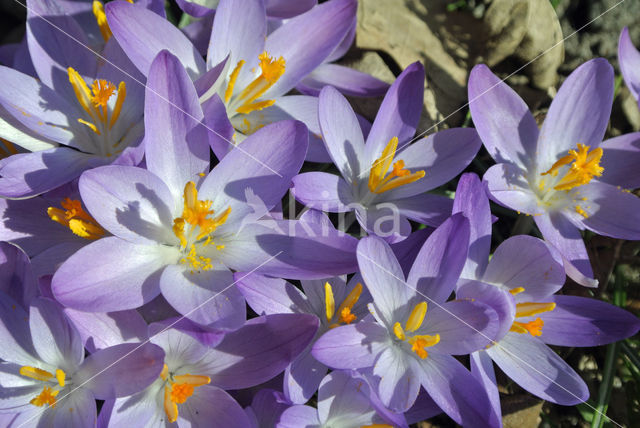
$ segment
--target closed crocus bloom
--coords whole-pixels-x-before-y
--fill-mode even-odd
[[[9,296],[0,291],[0,334],[3,345],[0,349],[1,366],[0,381],[3,391],[3,399],[0,404],[0,411],[3,422],[17,426],[90,427],[96,424],[96,399],[104,400],[131,395],[147,387],[160,373],[164,351],[152,344],[123,344],[106,348],[85,358],[81,339],[77,331],[69,325],[57,302],[42,298],[33,299],[27,311]]]
[[[164,368],[153,384],[135,396],[107,402],[100,416],[105,426],[119,427],[125,424],[149,427],[160,427],[173,422],[180,426],[226,426],[251,427],[250,422],[242,408],[225,390],[248,388],[267,381],[282,371],[308,344],[316,333],[317,321],[309,315],[289,314],[280,314],[254,318],[234,332],[221,335],[217,341],[209,343],[210,347],[199,342],[195,336],[180,328],[167,328],[176,323],[170,321],[150,325],[151,341],[165,350]]]
[[[627,86],[636,100],[640,103],[640,53],[633,43],[630,37],[628,28],[626,26],[622,31],[620,35],[618,47],[618,58],[621,72]]]
[[[320,94],[319,120],[324,143],[341,176],[323,172],[307,172],[294,177],[293,192],[297,200],[314,209],[330,212],[355,212],[361,226],[369,233],[384,237],[392,241],[404,239],[411,231],[408,218],[437,227],[450,213],[452,201],[446,197],[424,193],[443,184],[457,175],[471,162],[481,144],[476,131],[469,128],[455,128],[436,133],[409,144],[415,133],[421,111],[424,83],[424,69],[420,63],[414,63],[404,70],[387,92],[366,141],[356,116],[348,102],[335,88],[325,87]],[[390,218],[394,220],[391,229],[386,224]]]
[[[464,174],[459,182],[454,203],[454,212],[461,212],[469,218],[470,228],[469,256],[457,285],[456,295],[460,298],[473,299],[487,303],[496,311],[501,324],[490,347],[471,354],[472,372],[486,388],[496,413],[500,414],[500,403],[492,360],[496,363],[505,373],[526,390],[545,400],[564,405],[573,405],[586,401],[589,395],[587,386],[580,376],[547,345],[576,346],[597,346],[617,341],[635,334],[640,327],[640,321],[630,313],[610,304],[594,299],[564,295],[555,295],[561,288],[565,280],[562,258],[554,247],[538,238],[522,235],[510,237],[499,245],[489,261],[492,221],[484,185],[475,174]]]
[[[302,120],[308,127],[313,140],[308,156],[310,160],[327,160],[320,140],[312,136],[320,132],[317,120],[317,97],[284,95],[328,57],[345,37],[355,18],[357,5],[355,0],[331,0],[289,20],[267,36],[267,18],[264,0],[235,1],[221,0],[217,7],[205,62],[198,51],[181,31],[166,20],[142,8],[122,2],[114,2],[106,6],[106,14],[112,32],[134,64],[147,76],[154,57],[165,48],[178,57],[196,83],[198,94],[213,128],[222,137],[212,141],[212,148],[220,160],[237,144],[264,125],[285,119]]]
[[[291,18],[307,11],[317,4],[317,0],[265,0],[266,15],[272,18],[278,18],[282,19]],[[213,15],[216,9],[220,4],[220,0],[177,0],[178,4],[183,11],[194,17],[201,17]]]
[[[196,322],[223,328],[238,328],[245,320],[245,303],[239,291],[233,286],[233,271],[246,272],[258,269],[265,273],[293,278],[318,278],[355,271],[355,238],[348,236],[317,236],[312,240],[294,228],[290,236],[280,230],[276,222],[259,220],[280,200],[288,188],[291,177],[299,171],[306,150],[307,130],[301,122],[285,121],[265,127],[248,138],[238,150],[234,150],[209,172],[209,147],[201,124],[202,112],[192,83],[179,61],[164,50],[154,62],[149,73],[147,103],[145,109],[147,169],[125,166],[105,166],[88,172],[82,176],[79,185],[82,198],[93,218],[114,236],[98,239],[78,251],[58,269],[52,280],[52,287],[57,299],[72,308],[86,311],[107,312],[140,307],[161,293],[176,310]],[[256,214],[257,205],[251,205],[249,195],[259,201],[264,209]],[[156,97],[170,100],[174,105],[158,101]]]
[[[520,97],[485,66],[480,64],[472,70],[469,81],[470,107],[475,126],[486,148],[498,164],[490,168],[484,175],[492,198],[501,204],[524,214],[532,215],[544,238],[559,250],[564,260],[567,274],[583,285],[596,286],[580,230],[588,229],[600,234],[622,239],[640,240],[640,199],[621,187],[639,182],[640,151],[637,146],[638,134],[630,134],[602,142],[611,112],[614,87],[613,69],[605,59],[594,59],[578,67],[563,83],[552,103],[541,129]]]
[[[498,319],[494,311],[486,304],[470,300],[445,301],[452,292],[465,261],[469,235],[468,221],[459,213],[446,221],[427,239],[410,271],[406,282],[399,264],[387,243],[376,237],[363,238],[358,245],[358,263],[365,282],[374,300],[370,307],[376,322],[366,320],[355,324],[337,327],[324,334],[314,345],[313,354],[319,361],[338,369],[370,369],[382,404],[396,412],[404,412],[415,403],[421,384],[433,401],[458,423],[494,426],[499,425],[499,418],[492,410],[487,394],[479,382],[451,355],[463,355],[485,347],[498,329]]]

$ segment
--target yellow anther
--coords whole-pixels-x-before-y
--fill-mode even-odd
[[[412,351],[418,355],[421,359],[425,359],[428,355],[428,353],[424,348],[433,346],[440,341],[440,336],[437,334],[433,336],[427,335],[417,335],[412,337],[408,339],[408,343],[412,345]]]
[[[415,332],[422,324],[426,314],[427,308],[427,302],[423,301],[415,306],[410,315],[405,325],[405,330],[409,332]]]
[[[106,16],[102,2],[94,0],[92,6],[93,13],[102,36],[105,42],[111,39],[112,33],[108,25]]]
[[[274,60],[266,51],[259,55],[261,74],[242,90],[237,99],[240,103],[235,109],[237,113],[246,114],[257,110],[261,110],[274,104],[276,100],[267,100],[257,101],[261,96],[278,81],[285,71],[286,62],[282,56]],[[245,62],[240,61],[230,76],[230,81],[225,92],[225,99],[227,103],[232,98],[233,88],[236,82],[237,77],[236,70],[239,74],[239,70]]]
[[[509,294],[516,295],[520,293],[525,291],[525,288],[523,287],[518,287],[516,288],[512,289],[508,292],[511,293]]]
[[[75,94],[78,101],[82,107],[92,118],[97,119],[96,117],[93,117],[95,109],[92,108],[91,96],[92,98],[91,92],[84,79],[71,67],[69,67],[68,72],[69,80],[73,88]]]
[[[544,324],[543,320],[538,317],[533,321],[525,323],[514,321],[513,325],[511,326],[510,331],[515,332],[522,334],[530,333],[533,336],[540,336],[542,332],[542,328]]]
[[[168,365],[165,363],[162,370],[160,374],[160,377],[161,379],[166,381],[168,377],[169,371]]]
[[[105,235],[106,231],[102,227],[98,225],[97,221],[87,213],[83,209],[80,201],[67,198],[60,202],[65,211],[55,207],[50,207],[46,210],[50,218],[68,228],[75,234],[84,238],[93,240],[98,239]]]
[[[40,381],[48,381],[55,376],[51,373],[41,369],[29,366],[22,366],[19,371],[20,375],[27,377]]]
[[[204,385],[209,384],[211,380],[208,376],[194,375],[186,374],[174,376],[169,380],[167,385],[165,385],[163,406],[168,419],[172,423],[176,421],[178,417],[178,409],[177,404],[182,404],[186,402],[189,397],[193,395],[195,388]],[[165,374],[165,381],[168,376],[168,367]],[[163,368],[163,373],[166,371]]]
[[[40,394],[31,400],[30,399],[30,404],[40,407],[46,405],[54,407],[56,403],[56,397],[59,393],[59,390],[54,390],[46,385]]]
[[[335,310],[335,302],[333,293],[331,285],[327,281],[324,286],[325,290],[325,315],[328,322],[332,320]]]
[[[396,337],[400,340],[404,341],[406,338],[405,332],[404,331],[400,323],[398,322],[396,322],[393,327],[393,330]]]
[[[233,90],[239,74],[245,62],[244,60],[240,60],[235,67],[231,74],[230,73],[229,82],[225,91],[225,103],[229,102],[233,94]]]
[[[370,171],[368,185],[370,192],[379,194],[398,187],[417,181],[425,176],[425,172],[422,170],[411,173],[410,171],[404,168],[404,161],[402,160],[393,163],[398,144],[398,137],[393,137],[389,142],[383,151],[381,157],[375,160],[372,165]],[[392,164],[393,166],[391,172],[387,175]]]
[[[556,190],[563,190],[567,191],[576,187],[589,183],[593,177],[600,177],[605,169],[599,164],[603,154],[603,149],[598,147],[589,152],[589,146],[578,143],[577,150],[569,150],[567,155],[555,162],[549,170],[540,175],[548,175],[557,176],[561,168],[569,164],[570,166],[565,174],[553,188]]]
[[[55,375],[57,380],[60,387],[64,387],[65,385],[66,375],[64,371],[60,369],[57,369]]]
[[[178,411],[177,404],[171,399],[172,385],[165,385],[164,393],[164,397],[163,406],[169,422],[172,423],[176,422],[178,415]]]
[[[183,375],[177,375],[173,377],[175,383],[189,384],[194,387],[202,386],[210,383],[211,381],[210,377],[201,375],[196,375],[187,374]]]
[[[556,308],[556,304],[552,302],[548,303],[539,303],[527,302],[525,303],[518,303],[516,306],[516,316],[517,318],[537,315],[546,312],[551,311]]]
[[[102,134],[98,128],[97,127],[97,126],[92,123],[87,121],[80,118],[77,119],[78,122],[83,124],[90,128],[92,131],[98,135],[102,135]]]

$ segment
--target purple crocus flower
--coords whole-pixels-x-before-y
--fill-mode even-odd
[[[326,59],[345,36],[355,18],[357,5],[355,0],[332,0],[290,20],[268,36],[265,4],[263,0],[254,0],[239,2],[232,0],[221,0],[217,8],[205,63],[198,51],[181,31],[165,20],[146,10],[120,1],[107,4],[106,11],[111,30],[136,66],[146,75],[152,61],[161,50],[166,49],[178,57],[196,83],[201,102],[207,102],[207,114],[216,125],[211,125],[221,137],[214,142],[213,149],[219,159],[225,156],[234,145],[266,124],[285,119],[299,119],[307,125],[315,142],[310,145],[309,159],[320,157],[326,159],[321,142],[312,135],[320,133],[317,121],[317,98],[305,96],[283,96]]]
[[[580,66],[566,79],[552,103],[540,130],[526,105],[518,95],[482,64],[472,70],[469,81],[470,107],[475,126],[488,151],[497,163],[484,174],[492,198],[504,206],[532,216],[545,239],[557,247],[565,261],[566,273],[579,283],[589,286],[596,285],[580,231],[585,228],[603,235],[624,239],[640,239],[640,199],[619,187],[631,181],[638,182],[639,175],[637,166],[640,162],[640,151],[637,146],[638,136],[633,134],[602,142],[610,115],[614,88],[613,69],[605,59],[594,59]],[[619,164],[614,161],[628,157],[626,161]]]
[[[488,426],[499,425],[499,417],[492,412],[489,399],[481,384],[451,355],[464,355],[484,347],[495,333],[498,326],[496,313],[488,306],[478,301],[464,300],[445,302],[453,290],[466,258],[469,233],[468,221],[460,214],[456,214],[442,224],[427,240],[419,253],[406,281],[400,266],[387,243],[376,237],[363,237],[358,246],[358,261],[361,273],[373,298],[370,308],[377,322],[364,321],[351,325],[337,327],[324,334],[314,345],[312,353],[320,361],[337,369],[360,369],[371,368],[377,383],[377,392],[381,402],[391,410],[402,413],[412,406],[422,385],[435,403],[458,423]]]
[[[562,258],[551,245],[534,237],[522,235],[508,238],[495,251],[489,262],[491,235],[491,214],[484,186],[475,174],[464,174],[459,183],[454,204],[454,211],[463,213],[470,219],[471,233],[469,257],[459,281],[456,295],[460,298],[475,299],[491,305],[499,316],[501,325],[490,348],[471,353],[472,371],[486,387],[497,415],[500,414],[500,404],[492,360],[510,377],[526,390],[545,400],[564,405],[572,405],[585,401],[589,394],[587,386],[577,373],[546,344],[566,346],[597,346],[613,342],[635,334],[640,327],[640,321],[630,313],[599,300],[573,296],[555,295],[561,288],[565,280]]]
[[[317,4],[317,0],[264,0],[266,13],[269,18],[278,19],[285,19],[294,17],[308,11]],[[216,9],[221,1],[219,0],[176,0],[177,3],[184,12],[194,17],[201,18],[215,14]]]
[[[407,236],[411,230],[408,218],[430,225],[436,226],[446,219],[451,209],[451,200],[441,196],[424,193],[451,180],[473,159],[481,144],[476,132],[469,128],[450,129],[434,134],[408,145],[415,132],[422,106],[424,71],[421,63],[413,63],[402,73],[387,92],[365,143],[360,125],[348,101],[334,88],[328,86],[320,93],[319,120],[325,146],[342,176],[321,172],[304,173],[295,177],[292,191],[297,199],[308,207],[330,212],[342,212],[355,211],[360,225],[369,233],[397,240]],[[384,225],[391,219],[393,226]]]
[[[295,428],[303,426],[308,428],[317,427],[356,428],[364,426],[382,426],[409,427],[401,414],[396,414],[384,408],[374,392],[368,384],[366,379],[356,373],[352,374],[346,371],[334,371],[323,378],[319,388],[317,408],[304,405],[296,405],[288,408],[280,416],[279,420],[275,426],[279,428]]]
[[[251,427],[243,408],[224,390],[248,388],[267,381],[282,371],[308,344],[316,333],[317,320],[312,316],[293,314],[281,314],[254,318],[234,332],[226,334],[222,340],[208,348],[190,335],[178,328],[166,328],[168,322],[150,325],[151,341],[165,350],[164,368],[155,381],[148,388],[136,395],[106,403],[100,419],[106,422],[103,426],[121,426],[127,424],[154,426],[162,424],[177,422],[178,426],[206,426],[212,424],[218,426]]]
[[[307,130],[301,122],[285,121],[261,129],[225,158],[209,174],[209,148],[201,123],[202,113],[193,84],[178,59],[165,51],[158,55],[149,72],[145,117],[146,139],[146,170],[128,166],[107,166],[88,171],[80,179],[80,192],[88,210],[101,226],[115,236],[97,240],[79,250],[62,265],[53,277],[52,286],[56,298],[67,306],[84,311],[106,312],[138,308],[161,293],[177,311],[202,324],[216,323],[217,328],[236,328],[246,320],[244,298],[233,285],[233,273],[260,269],[265,273],[290,277],[323,277],[355,271],[354,237],[320,236],[310,239],[300,230],[293,228],[294,237],[282,233],[272,222],[259,221],[283,196],[293,176],[299,171],[306,150]],[[260,201],[265,210],[256,216],[254,206],[248,203],[249,195]],[[156,96],[172,103],[158,102]]]
[[[312,314],[319,319],[320,325],[316,338],[337,326],[358,322],[369,314],[367,305],[372,298],[363,286],[361,275],[356,275],[347,283],[345,277],[338,277],[319,280],[301,281],[303,292],[283,279],[271,278],[256,274],[239,277],[237,285],[252,309],[259,314],[294,313]],[[326,365],[316,360],[311,354],[311,345],[286,369],[284,381],[284,393],[288,400],[296,404],[304,404],[314,395],[327,371]]]
[[[127,396],[139,392],[156,379],[162,369],[163,351],[157,345],[123,344],[103,349],[85,358],[81,339],[76,330],[68,324],[60,307],[56,302],[42,298],[34,299],[27,311],[9,296],[0,291],[0,339],[3,345],[0,349],[0,382],[3,392],[3,398],[0,404],[0,419],[4,426],[20,426],[24,425],[61,427],[76,426],[94,426],[96,419],[96,399],[104,400]]]
[[[626,84],[634,98],[640,103],[640,53],[633,44],[630,37],[628,28],[626,26],[622,31],[619,39],[618,52],[618,58],[621,72]]]
[[[29,48],[38,79],[6,67],[0,67],[0,74],[4,83],[0,89],[0,115],[3,119],[0,128],[0,136],[22,147],[28,153],[19,153],[0,161],[0,195],[7,197],[30,197],[57,187],[78,177],[84,170],[109,163],[136,164],[141,160],[142,151],[139,145],[142,138],[143,87],[135,81],[140,75],[114,40],[106,45],[103,54],[107,62],[100,62],[97,56],[60,31],[64,30],[83,44],[87,42],[86,37],[72,17],[59,12],[53,13],[58,28],[53,27],[46,17],[56,6],[51,2],[30,2],[27,29]]]

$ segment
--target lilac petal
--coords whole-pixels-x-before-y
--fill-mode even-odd
[[[32,258],[32,264],[34,273],[40,278],[44,275],[53,275],[60,265],[81,248],[90,243],[88,240],[73,235],[68,237],[73,242],[64,242],[49,248],[49,249],[42,252]]]
[[[223,426],[243,428],[250,428],[251,425],[242,407],[227,393],[223,390],[212,385],[204,385],[195,390],[194,394],[179,408],[178,420],[177,424],[196,427],[210,425],[214,420],[216,425]]]
[[[234,275],[237,287],[243,295],[251,308],[258,314],[293,313],[310,312],[310,308],[307,299],[300,290],[285,280],[277,278],[271,278],[254,273],[246,274],[238,273]]]
[[[308,131],[302,123],[295,121],[283,121],[262,128],[250,136],[228,154],[207,176],[199,189],[202,199],[213,200],[213,210],[232,208],[230,218],[242,218],[252,208],[246,203],[248,187],[265,207],[270,208],[280,200],[290,185],[291,178],[298,173],[302,165],[307,147]]]
[[[484,349],[470,354],[470,358],[471,374],[481,383],[489,398],[494,414],[498,415],[502,415],[500,401],[499,392],[495,376],[495,372],[492,359]]]
[[[216,10],[207,56],[207,64],[209,68],[220,62],[228,56],[232,70],[241,59],[245,61],[243,75],[249,77],[249,71],[258,65],[258,56],[264,49],[267,25],[265,6],[263,0],[252,0],[239,3],[235,1],[221,0]],[[244,80],[240,77],[240,83]]]
[[[550,107],[540,131],[537,154],[537,164],[541,170],[547,170],[560,156],[564,156],[568,150],[576,148],[577,142],[592,147],[598,147],[602,141],[609,121],[614,91],[614,74],[612,66],[603,58],[598,58],[586,62],[574,70],[564,82],[560,88]]]
[[[416,331],[420,334],[440,335],[440,341],[430,349],[437,353],[459,355],[464,355],[483,348],[495,338],[499,326],[497,313],[489,306],[479,301],[455,300],[438,305],[432,305],[428,308],[426,317],[421,327]]]
[[[229,59],[228,56],[208,70],[194,81],[194,85],[199,98],[202,103],[218,93],[217,93],[225,78],[220,76],[228,70],[227,63]],[[208,45],[208,38],[207,43]]]
[[[302,80],[301,84],[304,88],[304,92],[308,94],[317,96],[323,87],[328,85],[334,87],[342,93],[349,96],[372,97],[383,96],[389,88],[389,84],[378,79],[366,73],[350,68],[336,64],[321,64],[306,77]]]
[[[469,220],[470,229],[469,248],[467,260],[460,276],[463,278],[481,278],[487,267],[490,251],[491,244],[492,222],[489,201],[485,191],[485,186],[480,180],[477,175],[470,173],[466,173],[461,176],[456,190],[455,199],[453,205],[453,213],[462,212]]]
[[[150,342],[162,348],[165,352],[165,361],[168,365],[177,364],[183,364],[186,362],[195,362],[199,361],[206,355],[208,348],[196,338],[180,328],[181,321],[179,318],[174,320],[171,319],[151,324],[148,330],[150,338]]]
[[[147,325],[143,318],[137,311],[133,310],[105,313],[92,313],[75,310],[67,307],[64,311],[71,324],[77,329],[87,350],[92,353],[98,350],[122,343],[133,342],[139,342],[145,340],[147,336]]]
[[[626,83],[636,100],[640,99],[640,53],[633,44],[629,35],[629,31],[626,26],[622,31],[619,39],[618,50],[618,58],[620,66],[620,69]]]
[[[286,71],[282,76],[265,94],[266,98],[286,93],[327,58],[348,32],[356,15],[357,3],[353,0],[332,0],[320,5],[303,14],[291,19],[268,36],[265,46],[265,50],[274,57],[283,57],[286,62]]]
[[[97,399],[108,399],[127,396],[141,391],[157,379],[163,367],[164,361],[164,351],[156,345],[149,343],[142,344],[126,343],[102,349],[88,356],[74,376],[74,381],[91,391]]]
[[[415,372],[419,370],[416,360],[399,347],[391,346],[384,350],[376,361],[373,371],[375,375],[380,377],[380,382],[378,388],[378,392],[380,399],[384,405],[393,411],[401,413],[409,409],[414,403],[420,388],[420,379]]]
[[[312,356],[324,364],[337,369],[354,369],[365,368],[373,366],[378,356],[382,352],[391,344],[388,332],[385,327],[373,322],[364,321],[354,324],[340,326],[330,330],[324,334],[313,344]]]
[[[529,392],[547,401],[563,405],[574,405],[586,401],[589,396],[589,392],[585,383],[574,370],[551,349],[541,341],[528,335],[510,332],[498,344],[488,349],[488,353],[496,364],[501,368],[504,373]]]
[[[409,273],[417,255],[432,232],[434,230],[427,228],[416,231],[410,234],[405,240],[391,244],[391,247],[406,277]]]
[[[199,4],[199,2],[191,0],[176,0],[176,2],[182,11],[191,16],[198,18],[200,18],[212,15],[215,13],[215,9],[211,9],[205,5]]]
[[[100,225],[113,234],[127,241],[138,244],[155,245],[159,243],[179,243],[172,231],[175,205],[174,199],[164,182],[156,175],[142,168],[110,165],[86,171],[79,180],[79,189],[86,207]]]
[[[4,345],[0,347],[0,359],[23,364],[33,363],[37,361],[35,350],[31,339],[30,330],[28,322],[28,314],[22,306],[7,294],[0,292],[0,339]]]
[[[214,14],[211,14],[201,19],[195,20],[181,29],[181,30],[202,55],[204,57],[206,54],[211,33],[211,29],[213,24]]]
[[[318,414],[316,409],[312,407],[304,405],[294,405],[285,410],[282,414],[277,425],[278,428],[297,428],[301,427],[310,428],[319,428],[322,426],[318,417]]]
[[[0,290],[8,295],[23,306],[23,308],[28,308],[30,301],[36,297],[38,293],[36,278],[33,272],[29,258],[20,248],[12,244],[5,242],[0,242]]]
[[[594,299],[582,297],[558,295],[553,297],[552,301],[556,303],[556,307],[552,311],[539,315],[545,323],[540,338],[545,343],[562,346],[599,346],[617,341],[632,336],[637,333],[640,328],[640,320],[631,313],[610,304]]]
[[[327,367],[322,363],[316,360],[311,353],[311,349],[309,347],[285,370],[283,390],[287,398],[294,404],[301,404],[305,403],[314,395],[327,372]]]
[[[484,145],[490,154],[497,163],[513,163],[524,169],[528,168],[534,160],[539,131],[536,121],[524,102],[515,91],[490,71],[486,65],[480,64],[472,69],[469,79],[469,91],[470,109],[474,124]]]
[[[30,153],[21,153],[5,159],[0,163],[0,195],[11,198],[31,197],[45,192],[67,183],[77,178],[84,170],[104,164],[105,160],[65,147],[59,147],[52,149]]]
[[[620,239],[640,240],[640,199],[633,194],[608,184],[594,181],[580,188],[580,196],[586,198],[585,207],[589,217],[579,219],[585,227],[599,234]]]
[[[267,15],[272,18],[292,18],[306,12],[312,8],[317,4],[317,0],[299,0],[295,2],[291,2],[290,0],[266,0],[265,3]]]
[[[482,281],[497,285],[504,289],[510,290],[524,286],[524,290],[517,295],[523,301],[536,301],[546,298],[560,289],[565,281],[565,274],[561,257],[555,249],[545,242],[530,236],[521,235],[508,238],[496,249],[484,275]]]
[[[478,426],[495,427],[500,426],[500,417],[494,413],[487,393],[482,386],[462,364],[450,356],[432,353],[420,363],[422,368],[420,375],[422,385],[439,407],[455,421],[463,426]]]
[[[456,298],[466,300],[477,301],[489,306],[497,314],[498,327],[495,334],[491,339],[498,340],[504,336],[510,329],[515,318],[516,310],[516,303],[514,298],[509,292],[494,285],[475,280],[460,280],[456,292]]]
[[[188,335],[190,339],[196,339],[198,347],[203,349],[200,355],[193,360],[197,360],[206,353],[207,347],[215,347],[220,343],[226,334],[225,330],[212,329],[194,322],[184,317],[179,317],[176,312],[175,317],[169,317],[150,325],[148,330],[150,334],[155,334],[156,331],[161,332],[166,331],[172,333],[176,332],[180,334],[178,341],[181,341],[181,348],[190,347],[193,351],[193,347],[185,343],[184,336]],[[176,338],[168,337],[166,342],[162,343],[159,339],[159,334],[152,338],[152,342],[177,354],[181,353],[180,349],[176,346]],[[166,313],[164,317],[169,316]]]
[[[424,67],[418,61],[407,67],[390,87],[379,109],[366,142],[366,157],[369,164],[379,158],[383,150],[392,138],[397,137],[399,142],[403,144],[411,139],[415,133],[423,104],[424,82],[425,76]]]
[[[75,309],[98,312],[106,312],[137,308],[150,301],[160,293],[158,281],[160,273],[167,263],[170,256],[178,257],[169,248],[162,246],[152,246],[132,244],[117,237],[107,237],[99,240],[81,249],[66,261],[55,274],[52,281],[52,288],[56,299],[64,305]]]
[[[640,132],[636,132],[623,135],[606,140],[602,144],[603,154],[600,164],[604,169],[604,173],[598,180],[616,186],[620,186],[627,189],[634,189],[640,187],[640,175],[637,166],[640,162]]]
[[[0,75],[4,83],[0,89],[0,103],[8,113],[40,139],[70,145],[86,151],[90,150],[92,145],[87,143],[91,138],[86,131],[79,127],[73,116],[80,117],[81,113],[75,105],[69,104],[67,100],[54,90],[32,77],[9,68],[0,66]],[[20,145],[20,140],[15,140],[16,144]]]
[[[225,105],[217,94],[215,94],[203,103],[202,107],[204,115],[204,121],[206,128],[209,144],[217,159],[221,161],[233,147],[233,137],[235,130],[228,118]]]
[[[454,214],[433,232],[426,241],[416,258],[407,279],[409,286],[416,289],[420,294],[431,302],[444,302],[451,294],[459,277],[466,260],[469,243],[469,220],[461,214]]]
[[[319,98],[319,122],[326,148],[334,163],[347,182],[352,183],[364,172],[364,140],[360,126],[353,110],[346,99],[335,88],[327,87],[321,91]]]
[[[244,323],[246,316],[244,299],[239,291],[234,287],[233,274],[223,267],[219,270],[215,268],[209,271],[191,272],[183,266],[177,265],[169,265],[163,272],[160,278],[160,287],[163,295],[167,300],[179,313],[200,324],[222,328],[236,329]]]
[[[282,397],[282,393],[271,389],[263,388],[256,392],[252,400],[250,407],[244,408],[250,418],[255,418],[255,428],[268,428],[275,427],[278,422],[282,422],[281,417],[282,413],[290,407]]]
[[[291,190],[296,199],[307,207],[327,212],[347,212],[351,210],[349,205],[355,202],[353,197],[352,190],[347,182],[338,175],[318,171],[300,174],[293,178],[293,186]]]
[[[396,313],[407,305],[411,297],[415,296],[415,290],[406,285],[402,270],[389,245],[379,238],[373,237],[364,237],[358,244],[357,251],[358,265],[367,287],[371,294],[378,313],[384,318],[387,324],[391,325],[396,318]]]
[[[32,302],[29,313],[29,323],[33,344],[37,353],[42,360],[55,367],[64,367],[66,371],[75,369],[83,360],[84,354],[82,339],[77,331],[68,321],[59,304],[49,299],[39,298]]]
[[[151,63],[160,51],[166,49],[178,57],[192,78],[201,75],[205,70],[205,63],[198,51],[181,31],[168,21],[151,11],[136,5],[126,4],[126,2],[114,2],[106,5],[105,9],[108,22],[113,35],[128,55],[131,60],[145,76],[148,75]]]
[[[409,410],[404,413],[404,418],[408,424],[414,424],[431,418],[442,413],[442,409],[438,406],[424,389],[422,389],[419,394],[413,406]]]
[[[97,413],[95,397],[88,389],[80,388],[70,393],[60,404],[56,403],[56,410],[54,414],[53,427],[58,428],[81,426],[94,426],[96,422]]]
[[[145,152],[147,167],[150,172],[162,177],[176,199],[180,199],[186,183],[197,178],[197,174],[208,172],[209,160],[209,146],[206,142],[205,129],[200,125],[203,115],[199,100],[192,82],[179,60],[168,51],[162,50],[150,65],[145,96]]]
[[[509,208],[525,214],[538,216],[544,214],[544,210],[538,202],[537,196],[531,189],[524,176],[525,171],[514,164],[504,163],[494,165],[487,170],[483,177],[483,181],[486,182],[489,194],[492,199],[500,204]]]
[[[102,407],[98,422],[98,428],[106,428],[110,426],[132,425],[141,426],[145,424],[149,426],[162,426],[166,415],[162,407],[162,398],[163,390],[161,380],[152,384],[140,393],[125,398],[121,398],[114,400],[106,400]],[[101,421],[106,421],[101,427],[100,423]]]
[[[399,212],[410,219],[429,226],[438,227],[450,216],[453,204],[453,200],[443,196],[434,194],[424,193],[393,201]]]
[[[84,32],[77,22],[71,16],[67,15],[53,2],[38,2],[30,1],[27,11],[27,39],[33,64],[40,80],[49,87],[71,95],[73,91],[67,77],[67,67],[72,67],[82,75],[87,76],[95,76],[97,61],[94,53],[89,47],[89,42]]]
[[[552,244],[562,255],[566,273],[573,279],[585,286],[597,286],[597,281],[593,284],[589,284],[584,281],[578,281],[577,275],[572,275],[572,271],[576,270],[587,279],[593,278],[593,273],[586,248],[579,229],[565,217],[559,213],[549,214],[534,217],[535,222],[546,241]],[[574,268],[567,268],[567,263],[571,264]]]
[[[19,142],[21,147],[28,151],[37,151],[50,149],[58,146],[58,144],[41,137],[34,131],[25,125],[17,118],[12,115],[2,104],[0,98],[0,137],[8,141]],[[62,134],[66,140],[69,140],[73,134],[66,131]]]
[[[412,171],[425,171],[426,176],[414,182],[383,193],[382,199],[389,200],[411,196],[437,187],[451,180],[470,164],[481,146],[481,142],[476,131],[471,128],[453,128],[438,132],[411,144],[398,155],[397,159],[404,161],[406,168]]]
[[[303,351],[315,336],[318,326],[318,321],[315,316],[294,314],[276,314],[250,319],[242,328],[227,334],[222,342],[206,356],[203,362],[199,363],[199,369],[208,374],[212,380],[212,384],[224,389],[239,389],[254,386],[271,379],[285,369],[293,359]]]

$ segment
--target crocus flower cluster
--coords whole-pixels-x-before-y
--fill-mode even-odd
[[[561,86],[540,129],[521,98],[484,65],[475,66],[469,77],[469,104],[475,128],[450,128],[428,135],[416,134],[422,109],[425,71],[419,61],[409,65],[390,86],[367,74],[333,63],[347,52],[355,37],[357,0],[246,0],[176,1],[193,22],[180,28],[167,19],[162,0],[64,2],[27,0],[26,40],[2,55],[0,109],[0,425],[15,427],[213,426],[218,427],[404,427],[442,413],[463,426],[501,427],[501,410],[494,364],[529,393],[562,406],[585,402],[590,395],[584,380],[548,345],[577,347],[609,344],[638,333],[640,320],[629,312],[598,299],[568,295],[563,288],[567,276],[585,286],[598,287],[580,231],[585,229],[614,238],[640,240],[640,200],[629,190],[640,186],[640,137],[637,132],[604,140],[615,87],[612,66],[597,58],[578,67]],[[514,235],[493,246],[490,201],[533,217],[542,237]],[[620,63],[632,95],[640,93],[639,55],[624,29],[620,42]],[[440,191],[468,167],[483,145],[496,162],[481,178],[471,172],[461,175],[453,199]],[[385,95],[373,123],[355,113],[346,96],[372,97]]]

